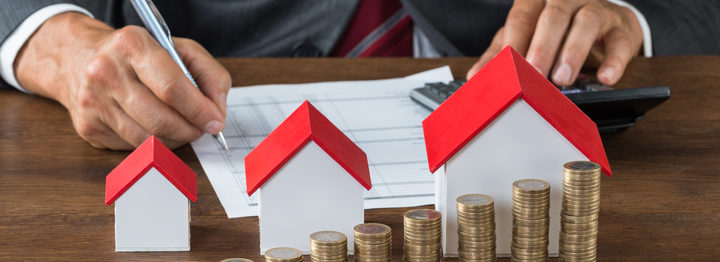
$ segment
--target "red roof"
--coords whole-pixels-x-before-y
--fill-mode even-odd
[[[151,136],[106,176],[105,204],[110,205],[153,167],[157,170],[190,200],[194,202],[197,198],[196,174],[181,160],[166,147],[154,136]]]
[[[363,186],[368,190],[372,187],[366,154],[353,142],[348,138],[321,113],[306,100],[285,120],[245,157],[246,182],[248,195],[252,195],[259,188],[302,148],[310,141],[313,141]]]
[[[499,115],[520,98],[528,104],[553,127],[590,160],[601,165],[603,172],[609,176],[611,171],[598,130],[594,122],[588,117],[520,55],[510,47],[506,47],[473,77],[443,103],[429,116],[423,122],[423,127],[430,170],[434,172],[438,169],[466,144],[486,127]]]

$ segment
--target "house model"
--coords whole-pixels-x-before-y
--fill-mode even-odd
[[[497,255],[510,256],[512,226],[512,185],[515,180],[530,178],[541,179],[551,184],[549,243],[549,253],[557,257],[560,220],[562,181],[562,167],[564,163],[577,160],[593,161],[600,164],[604,173],[610,176],[611,170],[596,125],[579,109],[520,55],[508,46],[451,96],[423,121],[423,127],[430,170],[435,173],[436,185],[436,207],[443,215],[442,245],[445,256],[458,256],[456,198],[464,194],[475,193],[489,194],[495,198]]]
[[[106,178],[105,204],[110,205],[115,203],[115,234],[116,252],[136,251],[190,251],[190,201],[195,201],[197,197],[196,174],[154,136],[150,137],[113,170]]]
[[[258,190],[259,212],[260,244],[261,254],[272,248],[282,246],[296,248],[309,255],[309,235],[322,230],[332,230],[342,232],[348,237],[348,252],[352,252],[353,227],[364,222],[364,192],[372,187],[366,154],[347,137],[313,106],[306,101],[285,120],[245,157],[247,191],[249,196]]]

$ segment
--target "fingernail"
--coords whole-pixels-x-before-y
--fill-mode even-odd
[[[223,110],[226,110],[227,108],[227,99],[226,94],[223,93],[218,96],[218,102],[220,106],[221,106]]]
[[[205,128],[205,132],[211,134],[216,134],[220,132],[221,131],[222,125],[219,121],[213,120],[207,124]]]
[[[562,85],[566,85],[570,84],[571,73],[572,75],[571,69],[569,65],[565,63],[562,63],[558,68],[553,76],[553,80],[558,84]]]
[[[614,82],[615,78],[616,72],[615,68],[611,67],[607,67],[599,73],[599,78],[604,78],[608,83]]]

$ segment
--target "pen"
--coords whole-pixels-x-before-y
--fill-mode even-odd
[[[196,82],[182,61],[172,41],[170,32],[167,25],[152,1],[150,0],[129,0],[143,22],[146,28],[162,47],[166,50],[181,69],[185,75],[192,83],[195,87],[199,88]],[[229,151],[229,148],[222,132],[219,132],[215,137],[219,143],[223,146],[226,151]]]

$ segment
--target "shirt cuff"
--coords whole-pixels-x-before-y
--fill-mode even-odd
[[[0,76],[5,82],[23,92],[32,93],[20,86],[15,76],[14,69],[14,63],[18,53],[25,43],[30,37],[44,22],[58,14],[66,12],[78,12],[93,17],[90,12],[83,8],[72,4],[63,3],[59,4],[55,4],[44,7],[36,11],[29,16],[9,34],[5,40],[0,46]]]
[[[650,28],[648,22],[640,11],[630,4],[622,0],[606,0],[609,2],[616,5],[628,8],[634,13],[640,25],[643,35],[643,53],[645,57],[653,57],[652,46],[652,41]]]

